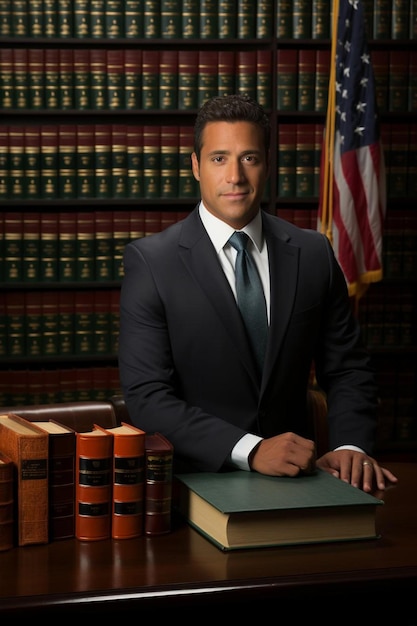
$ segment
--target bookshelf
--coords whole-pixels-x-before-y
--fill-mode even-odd
[[[330,56],[331,3],[276,0],[216,0],[30,1],[0,1],[0,222],[2,270],[0,296],[0,406],[106,398],[119,390],[117,363],[118,299],[124,245],[131,239],[153,233],[182,218],[196,206],[198,190],[191,174],[192,128],[197,108],[207,97],[236,91],[247,92],[257,98],[271,115],[272,133],[280,147],[272,156],[272,177],[262,207],[306,227],[316,227],[321,144],[326,109]],[[384,239],[384,281],[372,285],[358,312],[382,383],[380,445],[381,451],[417,449],[416,383],[417,375],[416,281],[417,115],[417,1],[366,0],[367,29],[375,74],[387,165],[388,209]],[[393,297],[398,307],[388,307]]]

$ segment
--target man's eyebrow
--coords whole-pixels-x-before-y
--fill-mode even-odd
[[[227,155],[232,153],[228,150],[216,149],[218,150],[213,150],[208,153],[208,156],[223,155]],[[261,150],[255,149],[250,149],[244,151],[238,155],[240,157],[253,154],[255,155],[259,155],[261,154]]]

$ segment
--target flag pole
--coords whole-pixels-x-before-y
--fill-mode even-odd
[[[321,232],[325,233],[331,243],[333,242],[332,230],[333,208],[333,182],[334,160],[335,120],[336,82],[335,78],[336,72],[335,61],[336,63],[337,29],[339,10],[339,0],[333,0],[332,32],[331,53],[331,59],[329,79],[328,102],[326,121],[326,133],[324,145],[324,166],[323,201],[321,212]]]

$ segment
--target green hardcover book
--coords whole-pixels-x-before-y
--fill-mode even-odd
[[[217,86],[217,91],[219,96],[231,95],[231,94],[235,93],[236,83],[236,64],[235,51],[231,50],[218,50],[218,63]],[[197,84],[198,86],[198,79]]]
[[[13,96],[14,92],[13,71],[13,48],[0,48],[0,105],[1,109],[11,109],[14,107]]]
[[[107,86],[108,76],[107,53],[105,49],[101,48],[92,48],[90,51],[90,94],[91,108],[94,110],[108,109]]]
[[[30,13],[29,8],[29,2],[26,0],[13,0],[11,4],[11,25],[12,23],[11,35],[15,37],[26,37],[30,36],[29,27],[29,17]]]
[[[74,91],[74,105],[75,109],[82,110],[91,109],[90,94],[91,81],[90,60],[90,53],[89,49],[80,48],[76,48],[73,52]]]
[[[119,336],[120,316],[119,312],[120,304],[120,294],[119,290],[110,290],[110,321],[111,325],[110,332],[110,350],[111,354],[116,355],[118,354],[118,344]],[[116,367],[115,374],[115,382],[114,389],[118,390],[118,382],[117,380],[118,376]]]
[[[92,39],[103,39],[107,36],[106,33],[106,0],[90,0],[90,31]]]
[[[199,37],[202,39],[216,39],[218,36],[218,19],[217,10],[218,12],[217,0],[200,0],[199,27]]]
[[[293,7],[292,17],[293,27],[293,39],[310,39],[312,32],[312,13],[311,0],[293,0]]]
[[[160,141],[160,126],[145,125],[143,129],[143,173],[144,197],[149,198],[160,198],[160,160],[161,156]]]
[[[12,10],[12,0],[4,0],[0,4],[0,36],[9,37],[13,35]]]
[[[71,291],[60,291],[58,294],[58,347],[60,355],[71,355],[75,354],[74,345],[74,293]]]
[[[59,148],[58,152],[59,186],[59,197],[65,199],[77,198],[77,147],[76,143],[77,135],[77,126],[74,124],[59,124],[58,129],[58,138]]]
[[[236,35],[238,39],[255,39],[255,17],[253,9],[253,4],[251,0],[237,0],[237,14]]]
[[[181,110],[191,110],[197,108],[198,74],[198,50],[185,49],[187,50],[178,50],[178,108]],[[220,77],[221,69],[219,64],[219,75]]]
[[[94,128],[94,159],[95,163],[94,168],[94,198],[110,198],[112,193],[111,175],[112,169],[112,134],[111,125],[107,124],[96,124]]]
[[[143,8],[143,34],[145,39],[152,39],[159,38],[161,34],[161,23],[160,0],[143,0],[144,3]]]
[[[179,128],[179,132],[178,141],[179,145],[178,149],[179,153],[178,172],[178,198],[197,198],[197,184],[192,173],[191,164],[191,154],[193,151],[193,129],[189,126],[181,125]]]
[[[391,16],[392,4],[391,0],[374,0],[373,19],[373,38],[377,40],[384,39],[391,39]]]
[[[313,110],[324,113],[327,109],[328,101],[330,67],[330,62],[331,58],[329,49],[318,49],[316,52],[316,65],[314,91],[314,103]]]
[[[123,258],[125,246],[127,245],[130,240],[130,211],[125,211],[113,210],[113,276],[115,281],[122,280],[124,272],[123,265]]]
[[[4,226],[4,279],[6,283],[14,283],[23,281],[23,213],[19,211],[6,211],[3,218]]]
[[[22,357],[26,356],[26,319],[25,294],[22,292],[13,292],[6,295],[6,302],[7,352],[9,357]]]
[[[392,198],[406,197],[408,192],[407,187],[408,172],[409,138],[409,132],[408,125],[392,123],[392,127],[390,147],[389,168],[387,178],[388,196]]]
[[[296,196],[299,198],[314,197],[315,141],[315,124],[298,124],[296,136]]]
[[[417,50],[409,50],[409,74],[408,97],[408,112],[417,112]]]
[[[75,213],[64,211],[60,211],[58,217],[58,227],[59,231],[58,236],[58,271],[59,281],[63,283],[75,282],[77,278],[76,272],[77,260],[77,219]]]
[[[94,255],[95,251],[94,232],[94,211],[80,211],[77,216],[77,257],[76,280],[79,282],[90,282],[95,280],[95,262]]]
[[[377,107],[379,112],[382,113],[388,112],[389,77],[389,57],[390,51],[387,49],[374,49],[371,54],[372,64],[374,73],[375,87],[375,95]]]
[[[276,13],[276,33],[277,39],[288,39],[292,38],[293,34],[293,5],[292,0],[277,0]]]
[[[178,166],[179,162],[178,141],[178,127],[174,125],[161,125],[161,133],[160,182],[161,198],[178,198]]]
[[[200,11],[200,5],[198,0],[183,0],[182,5],[181,28],[181,39],[196,39],[199,37],[200,25],[200,19],[199,15]]]
[[[111,182],[111,198],[127,198],[127,146],[126,137],[127,127],[122,124],[112,124],[112,159]]]
[[[111,39],[118,39],[124,37],[124,0],[106,0],[105,7],[105,37]]]
[[[313,111],[315,104],[315,89],[316,67],[316,50],[312,49],[298,49],[298,73],[297,104],[297,111]]]
[[[297,109],[297,103],[298,99],[297,95],[298,79],[297,73],[298,61],[298,51],[295,49],[285,49],[281,48],[277,50],[277,107],[278,111],[293,111]]]
[[[9,160],[9,128],[6,126],[0,127],[0,199],[5,200],[9,198],[9,175],[10,171]],[[0,250],[0,259],[5,257],[1,254],[4,250],[4,242]],[[0,235],[0,239],[2,242],[2,235]],[[0,227],[0,233],[2,233],[2,229]],[[1,271],[0,273],[0,280],[1,278]]]
[[[58,338],[59,334],[59,303],[55,292],[42,292],[42,354],[46,356],[57,356],[59,353],[59,342]]]
[[[327,0],[312,0],[311,17],[311,35],[313,39],[329,39],[331,30],[330,26],[331,12],[331,6]]]
[[[125,0],[124,5],[124,36],[129,39],[138,39],[143,37],[143,0]]]
[[[315,198],[318,198],[320,194],[320,174],[322,162],[323,141],[324,137],[324,123],[315,123],[315,131],[314,138],[315,136],[314,155],[314,185],[313,194]],[[315,223],[311,225],[313,229],[316,229],[316,225]],[[317,217],[315,215],[314,219]]]
[[[36,125],[26,125],[24,131],[25,135],[24,166],[24,196],[28,199],[39,199],[41,196],[40,173],[40,126]]]
[[[197,102],[199,107],[206,101],[212,97],[217,95],[218,73],[218,52],[215,50],[207,50],[203,51],[199,50],[198,69],[198,83]]]
[[[266,109],[270,108],[272,104],[272,58],[270,50],[256,50],[256,100]]]
[[[159,50],[143,49],[142,54],[142,108],[145,110],[157,109],[159,102]]]
[[[182,0],[160,0],[160,5],[161,21],[160,30],[161,38],[166,39],[177,39],[181,38],[182,29],[181,20],[181,16]]]
[[[94,197],[94,174],[95,166],[94,161],[95,157],[94,153],[95,147],[95,135],[94,124],[77,125],[77,198],[90,198]]]
[[[132,49],[128,48],[124,50],[124,107],[129,110],[135,110],[141,108],[142,95],[141,91],[142,87],[142,50],[134,48]]]
[[[58,51],[59,63],[59,88],[58,92],[59,106],[60,110],[69,110],[75,108],[74,87],[74,67],[73,50],[70,48],[62,48]]]
[[[255,35],[257,39],[266,39],[272,37],[272,32],[274,20],[273,4],[273,0],[258,0],[256,14]]]
[[[26,355],[32,357],[42,357],[42,295],[40,291],[36,291],[34,292],[26,292],[25,297],[26,334]]]
[[[256,50],[238,50],[236,54],[237,91],[237,93],[249,96],[254,99],[256,98],[257,84],[257,54]]]
[[[409,38],[409,33],[410,27],[409,23],[410,15],[410,4],[409,0],[396,0],[392,2],[391,19],[391,39],[396,40],[405,40]]]
[[[41,168],[40,172],[41,188],[41,196],[45,199],[54,199],[58,198],[59,191],[58,178],[58,125],[52,124],[41,125],[41,151],[40,160]]]
[[[29,81],[28,72],[28,50],[24,48],[13,48],[13,95],[14,107],[18,109],[25,109],[29,107],[28,88]]]
[[[296,195],[296,140],[297,124],[278,124],[278,168],[277,193],[279,198],[294,198]]]
[[[100,210],[95,210],[95,280],[99,282],[108,282],[113,280],[113,218],[112,211]]]
[[[41,214],[40,227],[40,265],[39,269],[40,279],[43,282],[54,282],[58,280],[58,256],[59,234],[59,230],[58,213],[54,212],[45,212]]]
[[[74,38],[88,38],[91,36],[90,29],[90,0],[74,0],[73,5],[73,22]]]
[[[126,134],[127,154],[127,198],[140,198],[144,196],[143,173],[143,126],[128,125]]]
[[[38,282],[40,279],[40,268],[41,236],[40,231],[41,227],[40,216],[40,212],[27,212],[23,221],[23,250],[22,269],[24,282],[29,283]]]
[[[174,478],[178,489],[178,508],[189,524],[219,548],[225,551],[236,549],[372,539],[378,538],[376,519],[377,508],[383,501],[321,470],[317,470],[313,475],[293,478],[267,476],[257,473],[237,470],[219,473],[176,474]]]
[[[159,109],[164,110],[173,110],[177,109],[178,99],[178,52],[175,50],[163,50],[160,51],[159,64],[159,83],[158,87],[159,95]]]
[[[232,39],[236,38],[237,28],[236,30],[237,23],[236,18],[237,8],[235,0],[218,0],[218,23],[217,30],[219,39]]]
[[[408,96],[409,74],[409,50],[393,50],[389,51],[389,81],[388,102],[389,112],[406,112],[408,109]]]
[[[74,21],[73,4],[72,0],[57,0],[57,26],[58,36],[60,39],[71,38],[74,36]]]
[[[58,11],[57,13],[58,5],[57,0],[43,0],[43,33],[46,38],[57,38],[59,33],[58,28]]]
[[[44,17],[43,0],[31,0],[30,5],[30,12],[28,18],[28,23],[29,37],[36,38],[44,36]]]
[[[28,51],[28,104],[29,108],[39,110],[45,108],[44,89],[45,91],[45,68],[44,49],[30,48]]]
[[[12,199],[23,199],[25,192],[25,140],[24,127],[22,126],[13,125],[9,127],[9,145],[10,179],[10,195]]]
[[[110,316],[110,292],[102,290],[94,292],[94,299],[93,322],[94,329],[93,340],[93,348],[94,354],[101,355],[106,355],[110,354],[111,321]]]
[[[48,109],[57,109],[59,105],[59,58],[55,49],[49,48],[44,51],[45,84],[44,87],[44,97],[45,107]]]
[[[74,319],[75,341],[75,353],[80,356],[85,356],[94,354],[94,335],[95,331],[94,324],[94,299],[95,295],[93,291],[76,291],[74,297]]]
[[[125,69],[124,49],[107,49],[107,105],[110,110],[115,110],[122,109],[124,105],[124,85],[125,79],[124,75]]]

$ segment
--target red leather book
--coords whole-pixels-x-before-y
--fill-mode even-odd
[[[75,535],[77,539],[85,541],[94,541],[107,539],[111,537],[111,510],[112,488],[111,482],[113,455],[113,437],[95,426],[92,431],[76,433],[76,498],[75,521]]]
[[[113,435],[113,471],[112,486],[113,490],[112,513],[112,539],[123,539],[137,537],[143,535],[144,485],[145,439],[145,431],[123,422],[119,426],[102,430]]]
[[[160,433],[157,432],[153,433],[146,433],[145,440],[145,506],[144,529],[145,535],[158,535],[167,533],[171,531],[172,478],[173,460],[173,446],[169,440]]]

